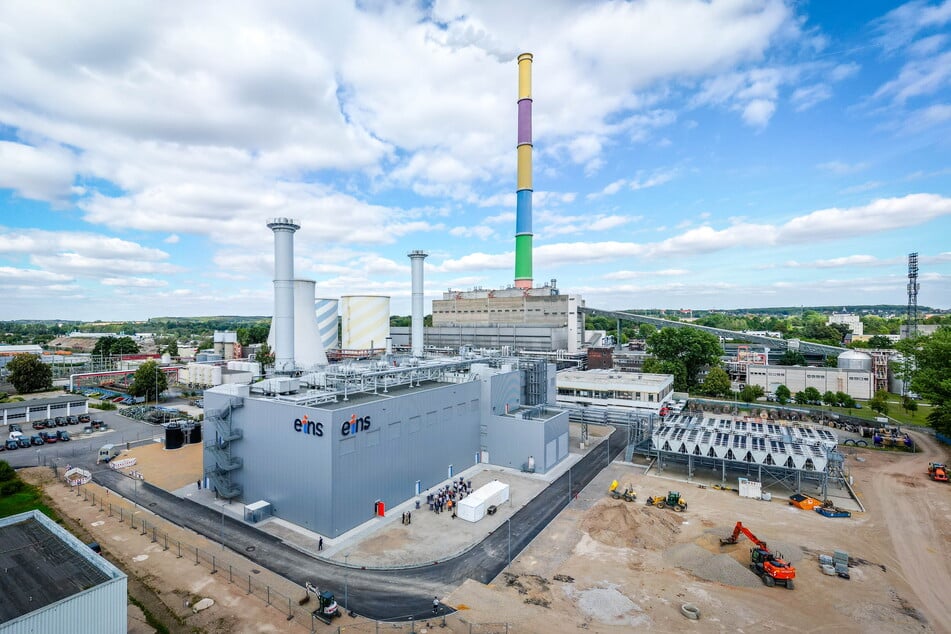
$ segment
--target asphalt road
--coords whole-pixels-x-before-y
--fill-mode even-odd
[[[179,498],[145,482],[135,490],[132,480],[108,468],[87,463],[96,482],[143,506],[173,523],[190,529],[214,541],[224,540],[225,546],[260,565],[302,586],[305,581],[333,590],[339,603],[347,590],[349,608],[363,616],[379,620],[401,620],[431,616],[432,597],[445,595],[468,578],[485,583],[492,579],[553,520],[569,501],[620,453],[626,440],[626,430],[619,429],[521,509],[507,522],[469,551],[452,559],[421,567],[395,570],[353,568],[313,558],[252,527],[192,501]]]

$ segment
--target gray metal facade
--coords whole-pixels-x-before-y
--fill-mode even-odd
[[[526,465],[530,456],[534,458],[536,472],[545,473],[568,455],[569,424],[569,415],[567,411],[542,410],[537,413],[538,418],[520,418],[522,410],[511,415],[491,415],[487,423],[488,430],[487,450],[489,454],[489,462],[496,465],[519,469]]]
[[[308,407],[276,399],[260,397],[242,398],[206,391],[205,409],[225,408],[231,400],[243,400],[243,406],[230,410],[233,427],[241,430],[242,437],[229,443],[230,454],[243,460],[230,479],[243,488],[243,502],[270,501],[277,516],[324,535],[335,537],[372,518],[376,501],[380,500],[389,508],[415,496],[417,480],[423,493],[447,478],[474,465],[479,457],[482,382],[471,381],[462,383],[425,383],[419,387],[391,390],[389,394],[355,394],[347,401]],[[204,458],[206,466],[215,464],[215,457],[207,445]]]

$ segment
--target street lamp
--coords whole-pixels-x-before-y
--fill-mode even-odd
[[[344,555],[345,559],[345,568],[346,566],[345,575],[345,598],[344,600],[345,604],[345,608],[349,613],[348,596],[348,582],[349,572],[348,559],[351,553],[348,552]]]
[[[509,517],[506,521],[508,529],[508,565],[512,564],[511,563],[511,524],[510,522],[511,518]]]

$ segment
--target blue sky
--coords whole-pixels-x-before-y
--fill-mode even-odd
[[[409,314],[409,250],[427,249],[426,304],[446,290],[511,285],[514,263],[517,53],[533,52],[535,280],[557,278],[559,287],[600,308],[688,308],[905,303],[906,254],[920,253],[920,305],[951,306],[951,2],[783,2],[779,0],[580,2],[565,0],[520,3],[440,1],[426,2],[139,3],[4,2],[0,17],[0,318],[140,319],[168,315],[271,314],[272,238],[264,223],[272,216],[297,217],[296,275],[317,280],[318,295],[390,294],[394,314]]]

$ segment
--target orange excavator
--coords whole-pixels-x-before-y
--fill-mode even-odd
[[[751,558],[750,569],[760,576],[766,586],[784,585],[787,589],[794,590],[794,581],[796,574],[795,568],[782,558],[781,554],[774,554],[768,548],[766,542],[761,541],[747,528],[743,526],[742,522],[737,522],[732,535],[720,540],[721,545],[732,545],[737,543],[741,534],[746,536],[755,546],[750,550]]]

